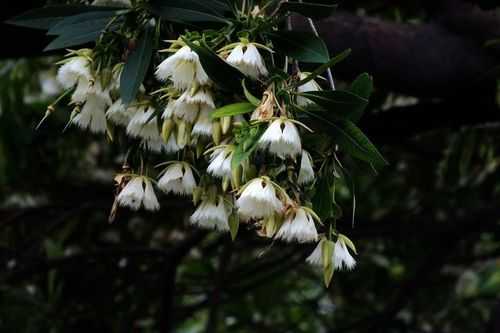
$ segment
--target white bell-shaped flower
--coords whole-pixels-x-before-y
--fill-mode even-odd
[[[137,108],[133,107],[126,107],[123,103],[121,99],[118,99],[110,106],[106,112],[106,116],[109,121],[116,125],[121,126],[127,126],[132,118],[137,112]]]
[[[208,106],[203,106],[200,111],[198,118],[195,123],[192,130],[192,134],[195,135],[201,136],[210,137],[212,136],[213,122],[211,118],[211,115],[213,111],[213,109]]]
[[[346,245],[344,241],[339,238],[335,243],[333,248],[333,252],[331,258],[331,263],[335,270],[340,270],[344,269],[351,270],[355,267],[356,261],[349,252]],[[312,265],[319,266],[323,266],[323,251],[324,247],[322,243],[331,241],[324,240],[320,241],[311,255],[305,260]]]
[[[266,67],[263,59],[256,46],[252,43],[245,43],[247,44],[240,43],[232,50],[227,59],[227,62],[237,68],[243,73],[255,79],[268,75],[268,71]]]
[[[302,152],[299,132],[295,124],[291,121],[285,118],[281,118],[272,122],[258,141],[261,149],[268,149],[270,153],[272,153],[282,158],[287,156],[294,157]]]
[[[94,94],[87,95],[86,101],[81,110],[81,111],[70,121],[79,127],[83,129],[88,129],[94,133],[105,133],[107,127],[105,111],[108,105],[106,100],[99,96]]]
[[[77,56],[71,58],[60,67],[57,75],[57,79],[62,86],[66,89],[73,88],[71,87],[75,86],[80,78],[84,78],[88,80],[92,79],[90,68],[90,62],[88,58],[83,56]]]
[[[236,202],[236,207],[237,205],[239,215],[245,220],[254,219],[260,219],[268,217],[283,210],[283,203],[278,198],[276,194],[276,189],[270,180],[264,177],[256,178],[247,183],[242,189],[239,197]]]
[[[297,88],[297,93],[302,93],[318,91],[322,90],[320,86],[315,80],[311,80],[311,81],[305,83]],[[304,107],[314,102],[312,102],[312,101],[307,98],[301,96],[297,96],[297,105]],[[310,74],[304,73],[300,73],[299,75],[299,79],[302,80],[306,79]]]
[[[181,149],[177,143],[174,135],[171,135],[166,144],[160,136],[156,139],[152,140],[143,140],[141,143],[141,147],[145,150],[150,151],[154,153],[164,153],[169,154],[178,152]]]
[[[301,160],[301,164],[297,181],[299,185],[302,185],[310,183],[314,180],[314,172],[312,164],[312,160],[310,155],[307,151],[303,150]]]
[[[314,220],[311,214],[302,207],[297,209],[293,213],[288,216],[276,235],[276,238],[289,242],[297,241],[301,243],[317,241],[318,235],[314,221]]]
[[[141,138],[150,141],[154,141],[159,139],[160,135],[158,127],[157,117],[155,115],[155,110],[152,106],[147,107],[141,106],[137,110],[133,116],[128,123],[126,131],[129,136],[136,138]]]
[[[200,89],[194,94],[192,96],[190,91],[184,92],[175,102],[172,106],[172,111],[174,115],[180,119],[182,119],[189,123],[194,123],[198,116],[203,109],[206,113],[212,111],[215,107],[212,94],[208,89]]]
[[[225,177],[230,177],[232,173],[231,166],[231,162],[233,154],[232,150],[225,148],[216,148],[211,154],[210,159],[210,163],[206,171],[213,176],[222,178]]]
[[[131,179],[128,183],[122,190],[119,194],[117,199],[119,204],[124,207],[128,207],[133,210],[138,210],[142,205],[146,210],[155,211],[159,210],[160,206],[153,188],[152,182],[146,177],[139,176]]]
[[[163,61],[158,67],[155,74],[160,81],[165,81],[169,78],[173,83],[174,87],[182,90],[189,89],[194,83],[198,85],[207,85],[210,81],[200,62],[198,55],[187,46],[184,46],[175,53]]]
[[[194,189],[196,186],[196,181],[193,174],[191,167],[186,163],[178,162],[172,164],[168,166],[161,177],[158,182],[158,187],[166,193],[171,193],[179,195],[188,195],[192,194]]]
[[[190,218],[190,222],[195,225],[201,228],[208,229],[213,229],[225,232],[230,230],[229,226],[228,217],[228,210],[224,202],[224,198],[220,196],[217,200],[217,202],[214,202],[208,199],[201,202],[201,203]]]

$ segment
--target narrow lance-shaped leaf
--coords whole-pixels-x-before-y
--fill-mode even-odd
[[[327,70],[327,69],[332,67],[346,58],[350,55],[352,49],[348,49],[343,51],[343,52],[332,58],[326,63],[320,66],[304,79],[298,82],[295,86],[297,87],[305,84],[312,80],[316,79],[316,78]]]
[[[280,8],[281,13],[287,11],[297,13],[307,17],[319,19],[329,17],[334,11],[338,6],[335,4],[324,4],[308,2],[293,1],[289,1],[282,4]]]
[[[47,33],[49,35],[57,35],[69,33],[68,28],[72,33],[76,33],[82,31],[95,30],[95,26],[101,27],[105,27],[107,23],[111,20],[111,18],[119,13],[116,11],[95,11],[97,12],[92,12],[75,15],[65,18],[60,21],[49,29]]]
[[[238,115],[249,113],[255,110],[255,106],[250,103],[244,102],[242,103],[237,103],[225,106],[220,108],[216,110],[212,113],[212,118],[214,119]]]
[[[148,26],[144,31],[137,44],[137,48],[131,52],[125,65],[120,80],[120,88],[121,98],[124,104],[130,104],[136,97],[140,87],[145,77],[150,64],[153,50],[153,43],[154,31],[153,27]]]
[[[337,120],[345,119],[350,120],[353,115],[356,115],[367,106],[368,100],[352,93],[353,92],[342,90],[337,90],[333,91],[312,91],[298,94],[309,99],[319,106],[325,111],[326,117],[332,117]],[[314,107],[309,107],[309,109],[314,109]]]
[[[368,101],[374,89],[373,84],[373,80],[368,73],[363,73],[356,78],[350,86],[349,91],[361,97],[366,99]],[[360,105],[351,115],[349,119],[356,123],[360,120],[365,110],[368,103],[365,105]]]
[[[276,49],[285,54],[299,61],[309,63],[327,63],[330,59],[328,50],[323,40],[311,33],[295,31],[279,31],[268,34]]]

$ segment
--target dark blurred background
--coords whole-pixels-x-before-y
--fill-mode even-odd
[[[120,168],[120,149],[114,144],[71,128],[63,133],[70,111],[61,108],[37,131],[33,130],[49,105],[61,91],[54,79],[56,62],[62,54],[41,54],[47,40],[43,32],[3,25],[0,59],[0,332],[7,332],[274,332],[321,332],[500,333],[500,111],[499,107],[500,21],[495,1],[436,0],[430,1],[370,0],[341,3],[335,16],[317,23],[333,54],[352,47],[352,56],[333,70],[339,86],[365,71],[374,76],[376,92],[361,126],[382,150],[390,165],[376,175],[365,167],[348,161],[356,180],[357,198],[356,224],[351,226],[349,193],[340,193],[346,213],[338,226],[359,245],[358,267],[352,272],[335,274],[332,287],[324,289],[320,273],[303,262],[312,248],[275,243],[256,237],[254,232],[243,230],[234,244],[227,235],[194,230],[183,222],[192,208],[189,202],[163,197],[160,214],[120,212],[113,226],[106,222],[113,199],[113,173]],[[0,13],[2,21],[26,10],[44,5],[44,1],[8,1]],[[296,19],[294,29],[307,29],[306,23]]]

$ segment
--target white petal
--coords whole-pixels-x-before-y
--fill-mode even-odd
[[[118,196],[118,203],[122,206],[131,208],[133,210],[138,210],[140,207],[144,196],[143,181],[142,177],[135,177],[124,187]]]
[[[72,122],[77,125],[81,128],[86,129],[90,129],[91,132],[96,133],[104,133],[107,127],[106,124],[106,119],[105,112],[106,104],[105,100],[98,96],[93,94],[92,94],[87,97],[87,100],[82,109],[80,113],[73,118]]]
[[[160,206],[154,191],[153,186],[150,180],[146,179],[144,180],[145,184],[145,188],[143,201],[144,209],[152,211],[156,211],[160,209]]]
[[[298,183],[301,185],[307,184],[313,181],[314,179],[314,170],[313,170],[311,157],[307,151],[303,150],[302,152],[301,165],[298,178]]]

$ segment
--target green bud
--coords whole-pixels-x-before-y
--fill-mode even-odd
[[[162,138],[164,142],[168,142],[169,139],[172,133],[175,123],[172,119],[165,119],[162,126]]]
[[[220,144],[222,136],[221,123],[216,121],[216,122],[213,123],[212,130],[212,137],[215,144],[218,145]]]
[[[237,167],[232,169],[232,177],[231,181],[233,190],[235,190],[239,189],[241,185],[242,167],[240,166]]]
[[[227,117],[222,117],[221,120],[222,134],[225,135],[229,132],[231,126],[232,118],[233,117],[229,116]]]

